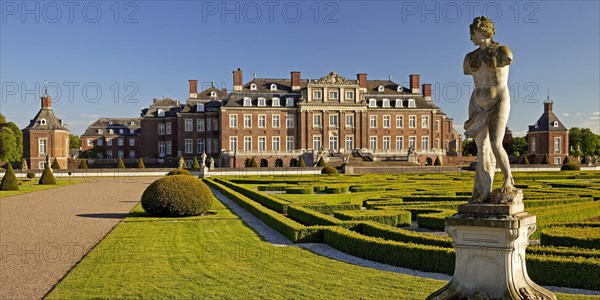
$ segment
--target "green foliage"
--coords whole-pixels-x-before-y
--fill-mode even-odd
[[[338,172],[336,168],[328,165],[328,166],[323,167],[321,171],[321,174],[336,175],[338,175]]]
[[[35,178],[35,173],[33,172],[28,172],[26,175],[28,179],[32,179]]]
[[[287,186],[285,185],[260,185],[262,186],[258,186],[257,189],[259,191],[286,191]]]
[[[145,167],[144,161],[143,160],[141,156],[138,160],[138,168],[140,169],[144,169]]]
[[[397,227],[409,226],[411,223],[411,214],[409,211],[399,210],[352,210],[350,211],[338,211],[333,213],[335,217],[341,220],[353,220],[372,221],[392,226],[399,226]]]
[[[313,186],[313,189],[315,193],[321,192],[325,192],[326,188],[326,186],[316,185],[317,186]]]
[[[19,188],[19,184],[13,169],[10,163],[8,163],[7,166],[5,174],[0,183],[0,190],[18,190]]]
[[[350,188],[350,192],[354,193],[361,192],[368,192],[383,191],[387,190],[385,186],[351,186]]]
[[[259,166],[259,165],[256,160],[255,157],[252,157],[248,163],[247,162],[246,167],[251,168],[258,168]]]
[[[445,218],[454,214],[456,211],[448,210],[443,210],[439,212],[420,214],[417,215],[417,223],[420,228],[424,228],[429,229],[443,231],[445,228]]]
[[[600,262],[599,260],[589,259],[578,257],[557,257],[549,256],[527,255],[527,270],[530,277],[536,283],[545,285],[558,286],[596,290],[600,290]],[[570,274],[567,276],[564,274]]]
[[[312,194],[314,191],[315,190],[311,187],[287,187],[285,191],[286,191],[287,194]]]
[[[52,169],[55,170],[60,170],[61,168],[59,163],[58,162],[56,157],[55,157],[51,166]]]
[[[39,183],[39,184],[44,185],[56,184],[56,181],[51,169],[50,168],[48,164],[46,164],[45,168],[40,178]]]
[[[188,171],[184,169],[174,169],[170,171],[165,175],[169,176],[176,175],[186,175],[191,176],[191,173]]]
[[[0,113],[0,124],[5,123],[6,123],[6,119],[4,115]]]
[[[575,127],[570,129],[569,134],[569,142],[570,154],[573,156],[591,156],[600,154],[600,135],[595,134],[588,128],[579,128]]]
[[[325,161],[323,156],[321,156],[317,164],[318,167],[324,167],[329,165],[325,162]]]
[[[286,213],[287,208],[289,204],[287,201],[281,200],[247,188],[237,185],[225,180],[216,177],[215,181],[245,196],[250,198],[258,203],[279,213]],[[312,188],[308,189],[312,192]]]
[[[527,165],[531,164],[530,163],[528,159],[527,155],[523,155],[523,160],[522,164]]]
[[[78,167],[78,169],[88,169],[87,161],[88,160],[84,158],[83,160],[82,158]]]
[[[403,229],[375,222],[368,221],[361,224],[360,229],[360,233],[368,236],[382,238],[388,240],[400,242],[419,244],[448,248],[452,248],[451,239],[447,237],[441,237]]]
[[[475,141],[472,139],[467,139],[463,141],[462,146],[462,155],[465,156],[476,156],[477,154],[477,147]]]
[[[563,165],[566,164],[571,163],[569,156],[570,155],[566,155],[564,159],[563,160]]]
[[[121,157],[118,157],[117,163],[116,166],[117,169],[124,169],[126,168],[124,163]]]
[[[306,167],[306,164],[303,158],[303,156],[300,156],[298,160],[298,167]]]
[[[546,154],[543,159],[541,163],[542,164],[550,164],[550,162],[548,154]]]
[[[595,249],[600,250],[600,228],[586,227],[579,228],[557,227],[543,229],[541,233],[541,244],[547,246],[555,246],[574,247]]]
[[[197,159],[197,157],[194,157],[193,160],[192,169],[200,169],[200,165]]]
[[[151,214],[159,216],[188,216],[201,215],[207,212],[211,206],[213,199],[212,191],[199,179],[189,176],[165,176],[155,181],[147,187],[142,196],[141,200],[141,204],[145,211]]]
[[[79,136],[72,134],[70,134],[69,137],[69,148],[72,149],[80,149],[81,147],[81,140]]]
[[[442,164],[441,160],[439,156],[436,156],[436,159],[434,163],[434,166],[442,166]]]
[[[21,154],[18,149],[17,144],[17,140],[16,136],[12,130],[8,127],[5,126],[0,128],[0,161],[20,161]]]
[[[580,170],[580,166],[574,163],[566,163],[561,166],[561,170]]]
[[[299,203],[294,206],[301,206],[320,213],[324,214],[329,215],[333,214],[333,212],[343,210],[357,210],[361,209],[361,204],[343,203],[333,204],[313,203]]]
[[[334,217],[315,211],[305,207],[297,206],[289,206],[287,210],[288,217],[302,224],[310,226],[317,225],[327,226],[330,225],[338,225],[342,223],[342,221]]]
[[[519,154],[526,154],[528,150],[528,145],[527,141],[525,137],[513,137],[512,140],[512,144],[509,153],[516,153],[515,156],[519,156]]]

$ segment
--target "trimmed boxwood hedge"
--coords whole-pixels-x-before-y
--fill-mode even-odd
[[[586,227],[578,228],[556,227],[546,228],[541,231],[541,244],[547,246],[553,246],[576,247],[595,249],[600,250],[600,228]]]
[[[48,164],[46,164],[45,168],[42,174],[38,183],[41,185],[47,185],[56,184],[56,181],[54,176]]]
[[[600,252],[596,249],[575,248],[571,247],[563,247],[545,246],[541,246],[527,246],[527,254],[546,255],[552,256],[575,257],[580,257],[589,258],[600,259]]]
[[[215,181],[242,194],[267,207],[277,212],[282,213],[286,213],[287,208],[289,204],[287,201],[285,201],[271,197],[262,193],[237,185],[225,180],[219,178],[215,178]]]
[[[312,194],[313,192],[313,188],[311,187],[290,187],[286,188],[286,193],[289,194]]]
[[[357,210],[361,209],[361,204],[343,203],[336,204],[306,203],[298,203],[293,206],[301,206],[320,213],[328,215],[334,214],[332,213],[336,211],[347,210]]]
[[[349,190],[354,193],[357,192],[368,192],[381,191],[385,191],[386,189],[386,187],[382,186],[351,186]]]
[[[527,270],[530,277],[534,282],[544,285],[558,286],[587,289],[596,290],[600,290],[600,262],[599,260],[576,257],[558,257],[548,256],[528,255],[526,259],[527,261]]]
[[[445,218],[452,215],[457,212],[450,210],[443,210],[439,212],[421,214],[417,215],[417,223],[420,228],[423,228],[435,230],[444,231],[445,227]]]
[[[165,175],[169,176],[176,175],[186,175],[191,176],[191,173],[188,171],[184,169],[174,169],[170,171]]]
[[[365,220],[372,221],[393,226],[400,226],[398,227],[409,226],[411,223],[411,214],[409,211],[397,210],[352,210],[350,211],[338,211],[333,213],[335,217],[341,220]]]
[[[191,176],[165,176],[155,181],[147,187],[142,196],[141,200],[141,204],[144,210],[152,215],[165,216],[190,216],[201,215],[205,213],[210,209],[213,199],[213,195],[210,189],[200,180]]]
[[[326,191],[327,194],[335,194],[348,193],[349,191],[349,187],[347,186],[334,186],[330,187],[326,187],[325,191]]]
[[[326,190],[326,186],[313,186],[313,191],[316,193],[320,192],[324,192]]]
[[[321,174],[335,175],[338,175],[338,172],[336,168],[332,166],[328,165],[323,168],[322,167]]]
[[[88,169],[87,160],[88,159],[83,158],[80,163],[78,167],[78,169]]]
[[[10,163],[9,164],[8,162],[6,171],[0,183],[0,190],[18,190],[19,188],[19,184],[13,169]]]
[[[285,185],[264,185],[262,186],[257,186],[257,190],[260,191],[286,191],[287,186]]]
[[[342,221],[334,217],[321,213],[312,210],[305,207],[297,206],[288,206],[287,213],[288,217],[296,221],[308,226],[317,225],[325,225],[323,226],[332,225],[338,225],[342,223]]]
[[[443,247],[448,248],[452,248],[451,239],[447,237],[440,237],[407,230],[382,224],[376,222],[368,221],[363,223],[358,227],[361,234],[373,237],[383,238],[388,240],[426,245]]]

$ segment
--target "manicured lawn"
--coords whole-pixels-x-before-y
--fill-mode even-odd
[[[15,195],[34,192],[49,189],[80,183],[85,181],[81,179],[57,179],[57,185],[39,185],[38,182],[39,178],[30,181],[23,181],[21,185],[19,186],[19,190],[13,191],[0,191],[0,198],[3,198]]]

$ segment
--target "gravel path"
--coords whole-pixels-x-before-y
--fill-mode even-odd
[[[0,299],[40,299],[92,248],[137,204],[145,187],[157,178],[95,178],[94,183],[90,181],[78,184],[4,198],[0,199]]]

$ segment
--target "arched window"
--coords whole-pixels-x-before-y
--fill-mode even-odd
[[[162,109],[158,109],[157,113],[158,115],[158,117],[164,117],[165,115],[165,111]]]
[[[395,107],[398,108],[402,108],[403,106],[402,100],[400,99],[396,99],[395,102]]]
[[[114,130],[113,129],[109,129],[109,134],[113,134],[114,132]]]
[[[212,91],[210,94],[211,97],[214,98],[216,97],[216,92]]]
[[[408,106],[409,108],[413,108],[416,107],[415,100],[413,99],[408,99]]]
[[[558,127],[558,121],[554,121],[553,123],[553,127]]]
[[[369,107],[376,107],[376,99],[369,99]]]
[[[250,86],[250,90],[257,90],[257,85],[254,83],[253,82]]]
[[[40,125],[46,125],[46,120],[45,119],[41,119],[40,121]]]
[[[103,132],[103,130],[102,129],[98,129],[97,132],[98,134],[102,134]]]
[[[379,92],[383,92],[384,91],[384,87],[382,86],[378,86],[378,90]]]
[[[402,92],[403,91],[403,87],[400,85],[398,85],[396,90],[399,92]]]
[[[251,101],[252,100],[248,97],[245,97],[244,99],[243,106],[252,106]]]
[[[135,126],[135,122],[133,121],[131,121],[130,124],[131,125],[133,126],[134,124]]]
[[[294,99],[292,98],[286,98],[286,107],[293,107],[294,105]]]
[[[272,106],[275,107],[279,107],[280,105],[280,98],[276,97],[272,98]]]
[[[383,107],[390,107],[390,103],[389,99],[383,99],[382,106]]]
[[[266,99],[264,98],[258,98],[258,106],[266,106]]]
[[[277,90],[277,85],[275,84],[271,84],[270,86],[270,90],[273,91]]]

